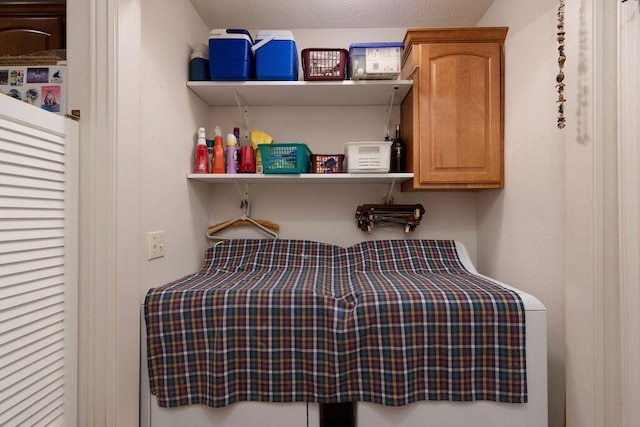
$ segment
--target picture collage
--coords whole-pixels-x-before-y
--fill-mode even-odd
[[[65,81],[66,65],[46,66],[6,66],[2,65],[0,68],[0,91],[16,99],[23,101],[51,112],[64,114],[65,88],[64,83]]]

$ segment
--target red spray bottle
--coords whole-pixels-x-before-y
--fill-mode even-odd
[[[195,160],[194,173],[209,173],[209,167],[207,149],[205,137],[205,130],[202,126],[198,130],[198,136],[196,149],[195,154]]]

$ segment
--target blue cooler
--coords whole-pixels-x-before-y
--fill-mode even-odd
[[[207,45],[203,44],[197,44],[193,51],[190,58],[189,71],[189,81],[206,81],[210,80],[210,73],[209,50]]]
[[[256,44],[251,48],[255,56],[256,80],[269,80],[292,81],[298,80],[298,59],[297,48],[291,31],[260,30],[256,38]]]
[[[235,81],[250,80],[253,62],[251,51],[253,43],[250,33],[246,30],[240,29],[213,29],[209,35],[209,55],[211,80],[218,81]]]

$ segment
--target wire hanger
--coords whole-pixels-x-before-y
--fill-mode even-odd
[[[216,236],[217,233],[233,225],[253,225],[276,240],[278,236],[277,230],[279,230],[279,225],[268,221],[252,219],[250,215],[250,204],[248,196],[248,184],[244,184],[244,191],[243,198],[240,207],[245,209],[245,213],[233,219],[209,227],[206,233],[207,238],[213,240],[225,240],[228,238],[223,238],[219,236]]]

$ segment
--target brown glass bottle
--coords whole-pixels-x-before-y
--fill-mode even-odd
[[[395,137],[392,141],[391,149],[390,168],[390,172],[395,173],[402,172],[406,172],[406,163],[405,159],[406,155],[406,148],[401,136],[400,124],[396,124]]]

